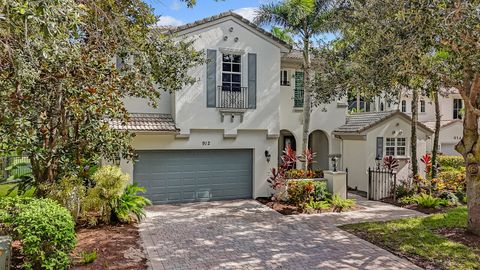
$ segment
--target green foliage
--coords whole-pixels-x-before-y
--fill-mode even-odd
[[[116,203],[125,190],[129,178],[128,174],[124,174],[119,167],[108,165],[100,168],[93,174],[92,178],[94,185],[92,188],[88,189],[83,205],[86,212],[92,212],[99,213],[99,219],[108,224],[111,220],[112,214],[116,207]],[[98,222],[94,216],[90,216],[92,224]]]
[[[461,156],[449,156],[439,155],[438,158],[438,162],[442,171],[459,170],[464,169],[465,167],[465,162],[463,157]]]
[[[93,252],[81,252],[80,255],[82,259],[81,263],[84,264],[88,264],[94,262],[97,258],[97,254],[96,250],[91,251]]]
[[[26,269],[67,269],[70,262],[69,254],[74,248],[76,243],[74,226],[74,222],[69,212],[51,199],[38,199],[19,197],[12,197],[0,199],[0,222],[2,226],[1,230],[8,233],[21,242],[21,252],[24,257],[22,266]]]
[[[342,229],[346,230],[363,238],[368,241],[392,251],[398,252],[410,258],[421,258],[429,263],[429,267],[436,269],[478,269],[478,264],[480,257],[477,250],[466,246],[456,241],[450,240],[436,233],[437,230],[444,228],[452,229],[458,228],[463,230],[467,228],[467,224],[468,216],[466,207],[459,207],[449,210],[445,213],[436,214],[425,217],[421,217],[409,218],[385,222],[364,223],[342,226]]]
[[[140,187],[136,184],[131,184],[126,187],[124,192],[118,199],[114,208],[114,212],[119,221],[124,222],[130,222],[134,221],[131,215],[133,214],[136,218],[137,221],[141,221],[141,219],[145,217],[144,207],[151,204],[150,200],[138,194],[139,193],[145,193],[145,188]]]
[[[420,206],[427,208],[436,208],[440,206],[446,206],[449,204],[448,200],[443,199],[435,197],[429,194],[428,194],[423,193],[418,195],[414,196],[414,201]]]
[[[402,204],[406,205],[415,204],[416,202],[416,198],[412,195],[408,196],[404,196],[399,199],[399,202]]]
[[[130,144],[133,135],[126,131],[111,129],[111,122],[122,123],[128,122],[128,114],[123,101],[127,96],[146,98],[155,107],[163,91],[176,91],[197,80],[188,75],[188,70],[204,61],[202,52],[195,51],[192,41],[186,41],[179,38],[151,31],[159,19],[143,0],[95,1],[54,0],[37,1],[0,0],[0,42],[1,46],[0,63],[0,153],[15,149],[26,154],[31,162],[37,195],[44,196],[51,189],[50,185],[64,176],[82,174],[86,167],[91,167],[101,158],[112,160],[120,157],[133,158],[133,150]],[[118,56],[118,66],[111,60]]]
[[[328,191],[327,182],[325,181],[314,181],[314,184],[315,188],[313,196],[316,201],[325,201],[331,198],[332,196],[332,194]]]
[[[443,191],[445,192],[440,193],[439,198],[447,201],[448,203],[448,205],[457,205],[460,201],[458,197],[452,192],[448,191]]]
[[[86,188],[83,183],[82,180],[75,176],[66,176],[52,186],[47,196],[52,199],[55,200],[70,211],[70,212],[76,221],[81,212],[83,204],[86,194]]]
[[[306,204],[305,207],[306,209],[323,210],[329,209],[331,206],[329,202],[325,201],[317,201],[312,197],[311,196],[309,200]]]
[[[353,207],[356,203],[356,201],[352,199],[345,199],[341,198],[338,194],[334,194],[332,197],[331,201],[330,199],[330,203],[332,206],[334,211],[337,212],[341,212],[345,210],[347,210]]]

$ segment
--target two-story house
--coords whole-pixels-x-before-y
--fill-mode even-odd
[[[251,198],[270,195],[271,191],[266,181],[272,168],[277,166],[279,157],[287,143],[301,152],[302,116],[303,88],[302,57],[284,42],[276,38],[237,14],[228,12],[176,28],[174,33],[180,38],[193,39],[195,48],[200,51],[204,51],[207,63],[191,70],[190,74],[198,79],[196,83],[174,93],[163,92],[157,108],[149,107],[146,100],[131,98],[124,101],[132,119],[126,126],[118,125],[117,128],[127,128],[136,134],[133,143],[138,155],[136,163],[121,161],[121,168],[130,174],[134,181],[147,188],[147,196],[155,203],[184,202],[208,200]],[[313,109],[311,120],[310,147],[317,153],[315,168],[328,169],[330,165],[329,158],[334,155],[340,157],[341,141],[332,135],[333,129],[345,122],[346,104],[340,101]]]

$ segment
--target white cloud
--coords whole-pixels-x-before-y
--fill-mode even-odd
[[[246,19],[250,21],[253,21],[255,17],[257,9],[259,9],[256,7],[244,7],[246,8],[241,8],[234,10],[233,11],[233,12],[238,14],[245,18]]]
[[[180,0],[173,0],[170,6],[170,10],[171,9],[175,11],[177,11],[181,9],[182,8],[182,4],[178,1]]]
[[[173,17],[169,16],[161,16],[158,22],[157,23],[158,26],[178,26],[186,24],[182,21]]]

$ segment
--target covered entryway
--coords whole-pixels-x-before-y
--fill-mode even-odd
[[[327,135],[322,130],[316,130],[309,134],[309,147],[316,155],[314,159],[315,162],[312,165],[312,169],[317,170],[329,170],[329,143]]]
[[[252,198],[252,150],[238,149],[229,149],[227,150],[171,150],[137,151],[138,159],[134,166],[134,181],[147,189],[145,196],[155,204],[176,203],[217,200],[239,199]]]
[[[278,164],[281,165],[282,161],[281,156],[282,156],[285,149],[289,146],[295,151],[296,151],[296,140],[294,134],[287,130],[281,130],[278,145]]]

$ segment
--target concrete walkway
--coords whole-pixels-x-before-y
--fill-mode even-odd
[[[415,265],[357,237],[338,229],[336,225],[376,220],[387,220],[411,216],[422,215],[416,212],[377,202],[366,201],[359,199],[358,203],[366,208],[362,210],[338,214],[331,213],[310,215],[284,216],[252,200],[200,203],[177,205],[154,206],[148,209],[147,217],[140,226],[140,232],[144,247],[148,254],[151,269],[159,270],[168,269],[419,269]]]

